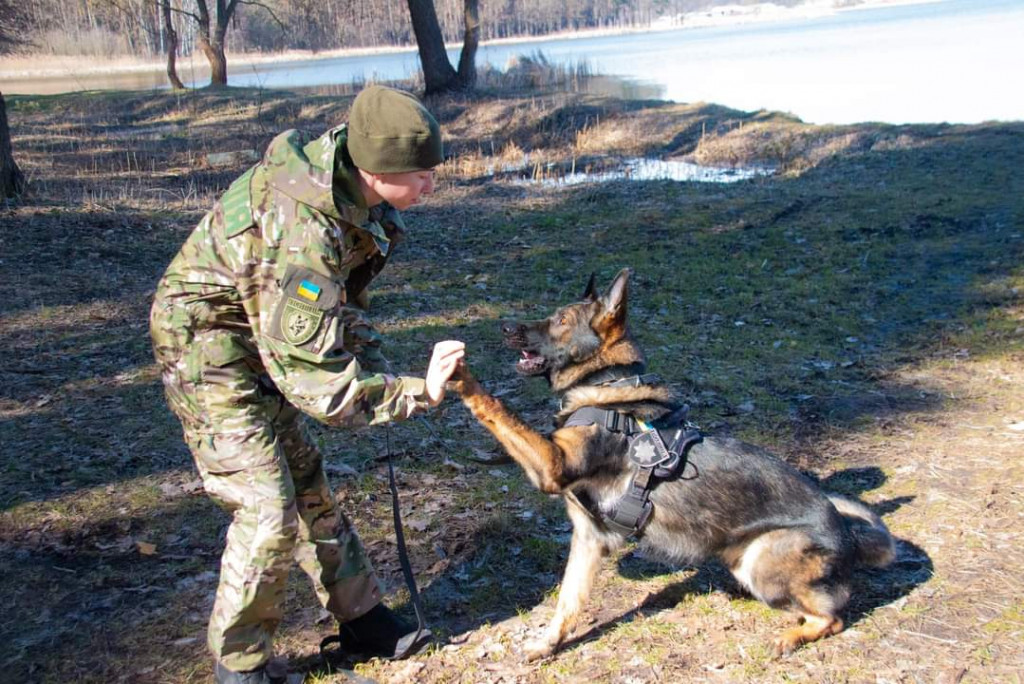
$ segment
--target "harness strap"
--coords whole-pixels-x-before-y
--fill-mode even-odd
[[[650,385],[657,384],[661,382],[660,376],[653,374],[642,374],[619,379],[615,381],[602,384],[605,387],[621,387],[625,386],[632,387],[638,387],[644,385]]]
[[[601,369],[587,375],[581,380],[581,384],[596,386],[622,386],[612,384],[635,379],[639,377],[654,378],[653,380],[649,379],[643,384],[657,384],[661,381],[651,375],[644,375],[644,365],[641,361],[626,364],[616,365]]]
[[[589,406],[575,410],[564,423],[563,427],[598,425],[609,431],[623,434],[628,440],[629,458],[637,467],[626,490],[610,511],[601,515],[600,520],[611,530],[624,536],[641,536],[653,513],[653,504],[649,497],[660,482],[680,477],[686,468],[688,451],[696,444],[703,440],[703,436],[695,426],[685,420],[686,406],[674,411],[664,420],[669,425],[656,429],[650,429],[628,414],[609,409]],[[633,382],[642,378],[638,377],[617,382]]]
[[[574,411],[562,426],[565,427],[582,426],[597,424],[612,432],[619,432],[630,435],[640,431],[637,421],[629,414],[623,414],[616,411],[592,406],[587,406]]]
[[[653,505],[649,498],[652,487],[651,481],[652,469],[641,468],[633,477],[626,492],[611,511],[605,515],[604,521],[608,527],[627,537],[637,533],[645,527],[653,511]]]

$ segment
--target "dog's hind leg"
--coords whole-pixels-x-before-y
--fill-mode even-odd
[[[800,624],[785,631],[773,641],[777,655],[787,655],[802,645],[842,632],[844,625],[839,614],[848,601],[850,594],[849,586],[837,576],[835,567],[836,559],[826,553],[808,553],[798,560],[794,558],[791,565],[792,569],[789,581],[790,609],[799,616]]]
[[[758,598],[773,607],[792,611],[800,617],[801,624],[784,632],[773,641],[777,655],[789,654],[801,645],[841,632],[844,625],[838,614],[849,599],[849,588],[835,576],[837,558],[818,547],[807,533],[798,529],[782,529],[765,533],[747,545],[732,567],[733,575]]]
[[[801,617],[801,624],[785,631],[774,640],[775,651],[777,655],[788,655],[802,645],[828,636],[837,634],[843,630],[843,620],[835,616],[820,616],[805,613]]]
[[[589,524],[575,524],[569,558],[559,591],[559,595],[555,613],[543,636],[539,639],[531,642],[525,648],[525,653],[528,660],[534,660],[551,655],[575,629],[579,615],[591,591],[595,577],[601,561],[608,551],[607,547],[598,536],[598,532]]]

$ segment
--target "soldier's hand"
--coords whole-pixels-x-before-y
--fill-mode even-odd
[[[453,374],[459,362],[465,356],[465,343],[455,340],[448,340],[437,343],[434,347],[432,355],[428,368],[425,381],[427,398],[431,406],[437,406],[445,397],[445,384]]]

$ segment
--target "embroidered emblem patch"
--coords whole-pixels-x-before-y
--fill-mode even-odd
[[[654,446],[648,442],[644,441],[636,444],[634,451],[635,460],[639,463],[644,465],[654,463],[657,459],[657,454]]]
[[[297,294],[302,297],[310,301],[316,302],[319,298],[321,293],[321,288],[315,284],[307,280],[302,280],[297,289]]]
[[[670,457],[658,432],[654,431],[647,431],[637,435],[630,441],[628,456],[633,462],[642,467],[652,467],[664,463]]]
[[[284,312],[280,319],[280,332],[284,340],[293,345],[299,346],[311,340],[319,329],[324,317],[324,312],[316,307],[296,299],[289,297],[285,303]]]

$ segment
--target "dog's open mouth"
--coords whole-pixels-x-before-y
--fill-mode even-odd
[[[516,365],[517,371],[526,375],[533,375],[541,373],[545,371],[547,367],[547,359],[541,355],[527,350],[522,350],[522,355]]]

